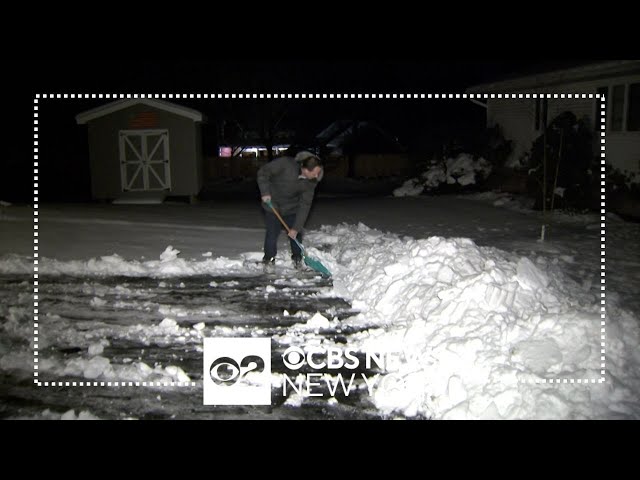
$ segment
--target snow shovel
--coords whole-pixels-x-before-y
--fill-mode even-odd
[[[331,275],[330,271],[318,260],[307,256],[304,248],[298,240],[294,238],[293,240],[297,245],[300,248],[304,263],[312,269],[322,274],[323,276],[330,277]],[[290,230],[289,227],[277,211],[270,201],[264,202],[268,205],[287,231],[289,234]]]

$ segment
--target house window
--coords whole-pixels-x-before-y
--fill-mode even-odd
[[[548,102],[546,98],[542,99],[536,99],[535,104],[535,112],[534,127],[536,131],[542,130],[547,124]]]
[[[619,131],[623,130],[624,112],[625,85],[617,85],[612,88],[611,109],[610,131]]]
[[[640,131],[640,83],[629,84],[628,104],[627,119],[627,131]]]
[[[640,131],[640,82],[626,85],[617,85],[610,87],[601,87],[597,89],[597,93],[606,96],[607,112],[607,130],[619,132],[635,132]],[[595,115],[596,121],[594,131],[600,131],[600,106],[599,101],[596,101],[595,110]]]

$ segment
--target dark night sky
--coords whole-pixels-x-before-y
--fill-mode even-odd
[[[22,126],[15,136],[23,140],[10,143],[9,155],[2,160],[6,167],[1,186],[4,198],[10,201],[25,201],[29,196],[30,163],[32,139],[32,98],[35,93],[268,93],[457,93],[472,85],[542,70],[573,66],[591,60],[534,60],[524,61],[444,60],[422,61],[411,59],[387,60],[356,59],[318,60],[256,60],[181,58],[170,55],[162,59],[134,59],[130,56],[105,55],[79,60],[75,57],[43,59],[31,75],[26,95],[12,99],[17,110],[14,125]],[[375,121],[390,130],[409,146],[416,137],[451,127],[459,131],[482,124],[484,111],[467,101],[451,105],[417,102],[410,103],[405,100],[373,101],[354,100],[350,101],[293,101],[283,126],[293,126],[301,132],[316,133],[334,120],[357,117]],[[43,103],[41,109],[41,176],[49,173],[49,189],[42,189],[44,199],[62,196],[53,192],[65,192],[64,198],[86,198],[88,193],[88,175],[86,127],[77,126],[74,119],[76,114],[105,102],[81,100],[56,100]],[[210,100],[189,102],[174,100],[200,110],[212,119],[223,114],[224,108]],[[237,103],[233,108],[249,119],[257,103],[249,101],[241,109]],[[215,143],[206,137],[205,146]]]
[[[79,63],[68,59],[51,60],[43,65],[44,74],[31,83],[39,91],[92,91],[185,92],[204,91],[286,92],[294,90],[301,92],[374,92],[385,91],[410,92],[433,91],[460,91],[469,85],[540,70],[566,67],[597,60],[513,60],[509,61],[481,60],[376,60],[312,60],[306,61],[284,60],[218,60],[157,58],[153,59],[137,59],[108,56],[100,59],[92,58]]]

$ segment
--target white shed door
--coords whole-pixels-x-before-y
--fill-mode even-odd
[[[121,175],[122,191],[147,191],[170,190],[171,186],[168,130],[121,130],[119,137],[119,144]]]

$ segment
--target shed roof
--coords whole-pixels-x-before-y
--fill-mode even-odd
[[[640,73],[640,60],[618,60],[614,61],[586,64],[578,67],[533,74],[490,83],[485,83],[467,88],[466,92],[470,93],[499,92],[505,92],[517,90],[525,90],[530,88],[549,87],[582,81],[594,80],[632,74]]]
[[[137,104],[143,104],[163,110],[192,119],[197,122],[202,122],[204,117],[201,112],[179,105],[164,101],[144,98],[139,98],[135,99],[129,99],[121,100],[109,103],[76,115],[76,120],[78,124],[85,124],[90,121]]]

